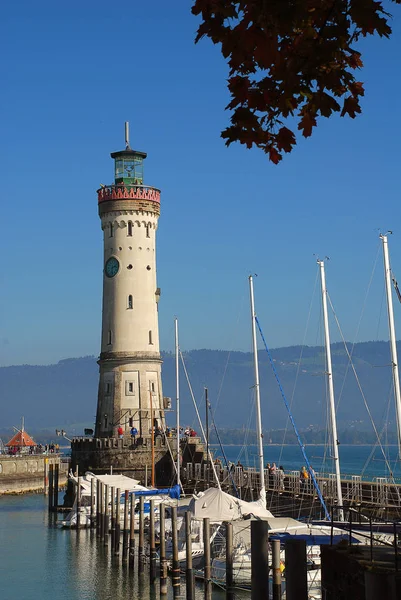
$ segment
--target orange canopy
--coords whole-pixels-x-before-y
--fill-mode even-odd
[[[8,447],[20,447],[35,446],[37,445],[28,434],[24,431],[18,431],[9,441],[5,446]]]

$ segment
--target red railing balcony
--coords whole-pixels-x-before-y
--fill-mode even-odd
[[[107,201],[130,199],[145,200],[160,203],[160,190],[153,187],[141,185],[112,184],[114,185],[104,186],[97,190],[98,198],[98,204]]]

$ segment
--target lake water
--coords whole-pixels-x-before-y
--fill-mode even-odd
[[[41,494],[20,496],[0,496],[0,600],[115,600],[155,600],[159,598],[158,590],[151,590],[146,578],[141,582],[125,567],[111,559],[107,550],[94,541],[92,531],[81,531],[77,537],[77,532],[55,528],[47,512],[47,500]],[[265,460],[283,465],[286,471],[299,468],[304,462],[298,446],[266,446],[265,451]],[[339,446],[343,473],[360,474],[372,450],[371,446]],[[239,458],[244,465],[256,466],[256,447],[229,446],[225,448],[228,460],[236,462]],[[323,462],[324,446],[309,446],[307,452],[316,471],[327,465],[329,461]],[[375,459],[369,462],[364,472],[369,477],[385,475],[385,464],[376,453]],[[396,462],[397,448],[391,446],[389,454],[392,466]],[[221,592],[213,591],[213,600],[223,600],[224,596]],[[197,600],[203,599],[202,586],[197,587]],[[183,595],[186,588],[181,587]],[[214,448],[218,456],[218,449]]]
[[[370,480],[374,477],[389,477],[389,471],[380,449],[367,445],[339,445],[341,472],[345,475],[361,475],[365,479]],[[285,471],[298,470],[305,462],[299,446],[268,445],[264,447],[265,464],[268,462],[283,466]],[[325,446],[321,445],[306,446],[306,454],[315,471],[319,473],[334,473],[333,459]],[[224,450],[228,460],[234,462],[238,460],[245,466],[258,468],[257,446],[226,446]],[[386,456],[394,477],[401,480],[401,470],[397,446],[390,446],[385,448]],[[223,458],[220,447],[213,446],[214,455]]]

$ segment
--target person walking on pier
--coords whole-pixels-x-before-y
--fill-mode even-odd
[[[134,446],[136,443],[136,437],[138,433],[137,427],[133,426],[130,431],[131,436]]]
[[[124,431],[122,427],[121,428],[121,424],[118,428],[117,432],[120,439],[123,439],[124,435]]]

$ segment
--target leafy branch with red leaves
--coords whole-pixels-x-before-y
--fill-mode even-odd
[[[231,124],[221,134],[227,146],[236,140],[250,148],[255,145],[263,150],[275,165],[281,160],[284,152],[291,152],[296,142],[295,133],[283,124],[286,118],[293,117],[298,123],[297,127],[306,138],[310,136],[320,117],[329,117],[335,112],[354,118],[361,110],[360,99],[364,94],[364,83],[355,79],[355,72],[363,66],[361,55],[353,46],[362,36],[375,35],[388,38],[392,32],[389,22],[391,15],[384,10],[383,2],[376,0],[196,0],[191,11],[203,19],[197,31],[196,42],[207,35],[215,44],[221,44],[221,50],[229,65],[228,88],[232,99],[226,108],[232,111]],[[401,0],[391,0],[400,5]]]

